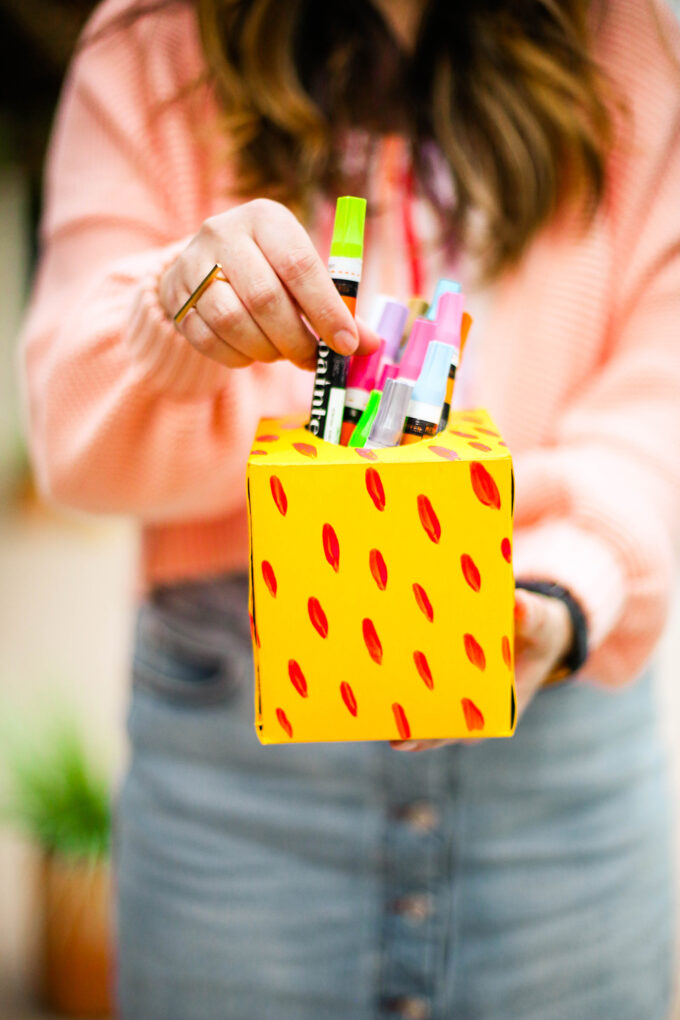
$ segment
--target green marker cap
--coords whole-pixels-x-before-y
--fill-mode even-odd
[[[348,444],[349,447],[364,447],[369,437],[373,423],[377,415],[382,395],[380,391],[376,389],[371,392],[365,409],[355,428],[350,437]]]
[[[363,251],[364,228],[366,211],[366,200],[358,197],[344,196],[337,199],[333,233],[330,252],[331,256],[351,258],[363,258]]]

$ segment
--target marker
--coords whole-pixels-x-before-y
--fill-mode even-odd
[[[436,285],[434,295],[426,316],[428,320],[434,321],[437,317],[439,301],[442,295],[446,293],[459,293],[462,289],[459,283],[445,278],[440,278]]]
[[[461,341],[459,361],[463,360],[462,359],[469,332],[474,320],[473,319],[468,312],[464,312],[462,317],[461,330]]]
[[[397,379],[399,372],[399,366],[392,364],[383,365],[376,387],[379,392],[384,392],[386,382],[390,379]]]
[[[434,436],[437,432],[442,410],[442,405],[445,394],[449,368],[453,353],[452,345],[433,340],[429,345],[422,370],[413,389],[406,416],[401,444],[405,445],[416,442],[425,437]]]
[[[376,333],[386,302],[396,300],[389,295],[383,293],[379,293],[373,298],[366,323]]]
[[[346,196],[337,200],[333,234],[328,267],[332,280],[344,302],[354,317],[362,267],[363,243],[366,203],[364,199]],[[313,433],[330,442],[337,444],[341,434],[349,358],[332,350],[320,339],[318,343],[317,363],[309,422],[306,427]]]
[[[407,345],[399,365],[399,378],[409,380],[413,385],[417,381],[425,358],[429,343],[435,340],[436,328],[435,323],[419,317],[415,322]]]
[[[385,448],[399,446],[402,435],[405,419],[413,388],[413,383],[402,379],[388,379],[380,403],[377,414],[366,443],[366,448]]]
[[[425,298],[416,296],[410,298],[408,302],[408,316],[403,331],[400,348],[400,355],[406,347],[413,326],[416,319],[420,317],[424,317],[429,307],[429,303]]]
[[[382,394],[379,390],[375,389],[370,394],[367,405],[349,440],[348,447],[359,448],[364,447],[368,438],[381,401]]]
[[[459,362],[461,342],[461,330],[464,301],[463,293],[447,292],[440,297],[436,326],[437,339],[452,346],[453,352],[449,369],[443,406],[437,432],[441,432],[448,423],[451,407],[457,367]]]
[[[386,363],[396,362],[404,329],[409,314],[407,306],[400,302],[392,300],[387,300],[384,305],[380,320],[376,329],[377,334],[386,342],[384,357]]]
[[[376,381],[386,346],[385,340],[382,339],[377,349],[369,355],[356,355],[351,358],[347,379],[347,384],[340,441],[340,445],[347,446],[350,438],[367,405],[370,393],[376,386]]]

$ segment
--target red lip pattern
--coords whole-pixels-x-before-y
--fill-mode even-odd
[[[380,551],[374,548],[370,550],[369,557],[369,563],[370,571],[377,585],[380,590],[385,590],[387,582],[388,576],[387,568],[383,557]]]
[[[473,702],[467,698],[462,698],[461,703],[467,727],[469,731],[480,730],[484,728],[484,718],[481,712]]]
[[[329,523],[324,523],[322,533],[324,553],[327,560],[337,574],[339,568],[339,557],[340,553],[339,546],[339,542],[335,531]]]
[[[453,429],[447,429],[452,434],[462,438],[474,440],[476,438],[474,434],[464,432],[459,430]]]
[[[479,592],[481,587],[481,576],[479,570],[471,557],[467,554],[463,554],[460,561],[463,574],[466,581],[473,591]]]
[[[492,449],[487,445],[477,441],[473,441],[468,444],[471,447],[481,451],[488,452]]]
[[[352,716],[356,717],[358,709],[356,699],[353,691],[349,683],[345,681],[343,681],[340,686],[341,696],[348,710]]]
[[[290,739],[293,735],[293,729],[291,724],[287,718],[285,713],[282,708],[277,708],[276,711],[277,720]]]
[[[277,591],[277,582],[275,574],[271,565],[268,561],[263,560],[261,565],[262,573],[265,584],[273,598],[276,597]]]
[[[308,600],[308,613],[312,624],[322,638],[326,638],[328,634],[328,620],[318,599],[311,596]]]
[[[485,670],[486,664],[485,654],[481,646],[471,634],[467,633],[464,636],[464,644],[466,653],[468,658],[472,664],[481,670]]]
[[[441,526],[438,518],[432,507],[431,503],[427,496],[420,494],[417,498],[417,504],[419,519],[426,533],[432,542],[436,544],[439,542],[441,535]]]
[[[504,559],[509,563],[511,563],[512,555],[512,548],[510,540],[507,537],[502,540],[501,545],[501,552]]]
[[[292,444],[294,449],[301,454],[310,458],[317,458],[317,449],[313,445],[300,442],[296,442]]]
[[[256,436],[256,442],[275,442],[279,440],[279,436],[272,434],[265,434]]]
[[[510,642],[508,636],[503,636],[502,641],[502,656],[505,663],[508,668],[512,668],[512,658]]]
[[[378,461],[378,456],[373,450],[361,448],[354,448],[357,455],[367,460],[374,461]]]
[[[453,450],[437,445],[431,445],[428,447],[429,451],[443,458],[451,461],[460,460],[460,456]]]
[[[373,468],[367,468],[365,477],[366,487],[368,492],[376,507],[380,511],[384,511],[386,503],[383,485],[377,469]]]
[[[472,486],[476,496],[483,505],[496,509],[500,509],[501,503],[500,494],[498,489],[494,480],[485,467],[480,462],[470,462],[470,471]]]
[[[424,653],[420,651],[415,651],[413,654],[413,659],[418,673],[428,689],[432,690],[434,687],[433,677],[426,657]]]
[[[288,507],[288,503],[284,488],[280,480],[275,474],[270,477],[270,485],[272,496],[279,512],[284,516],[286,515]]]
[[[298,693],[301,697],[306,698],[308,694],[307,682],[300,666],[295,659],[291,659],[288,663],[288,671],[291,682]]]
[[[429,622],[433,622],[434,616],[434,611],[428,596],[424,588],[419,583],[414,583],[412,586],[417,605],[423,614],[425,615]]]
[[[410,738],[411,733],[409,723],[403,708],[400,704],[396,702],[392,704],[392,709],[395,719],[400,738],[406,740]]]
[[[370,618],[365,618],[362,622],[362,631],[364,640],[368,653],[372,660],[378,664],[382,664],[383,650],[374,625]]]

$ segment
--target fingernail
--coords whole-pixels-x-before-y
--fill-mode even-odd
[[[358,341],[356,336],[348,330],[342,329],[334,334],[334,339],[335,345],[339,352],[345,354],[350,354],[354,352],[357,346]]]
[[[419,745],[417,741],[404,741],[398,746],[394,747],[395,750],[402,751],[411,751],[416,749]]]

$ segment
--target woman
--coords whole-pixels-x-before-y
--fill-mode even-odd
[[[141,575],[146,593],[138,617],[128,729],[133,757],[116,803],[115,852],[119,939],[117,989],[125,1020],[388,1017],[663,1020],[670,1000],[671,930],[668,800],[648,663],[668,610],[679,487],[677,451],[680,440],[680,149],[679,32],[670,13],[643,0],[516,0],[512,3],[358,0],[340,5],[260,0],[152,4],[140,11],[124,0],[107,0],[93,18],[64,90],[51,146],[41,264],[23,337],[32,453],[42,490],[57,501],[89,511],[133,514],[142,525]],[[514,454],[517,485],[514,571],[540,591],[518,590],[516,655],[519,725],[513,740],[431,747],[381,743],[260,747],[253,733],[244,466],[258,417],[308,407],[315,342],[299,314],[338,351],[371,350],[374,336],[348,316],[324,272],[332,196],[343,191],[368,195],[370,208],[363,294],[431,292],[437,276],[460,274],[473,299],[476,322],[460,385],[495,416]],[[216,260],[230,282],[215,280],[177,329],[172,317]],[[565,664],[579,676],[550,684]]]

